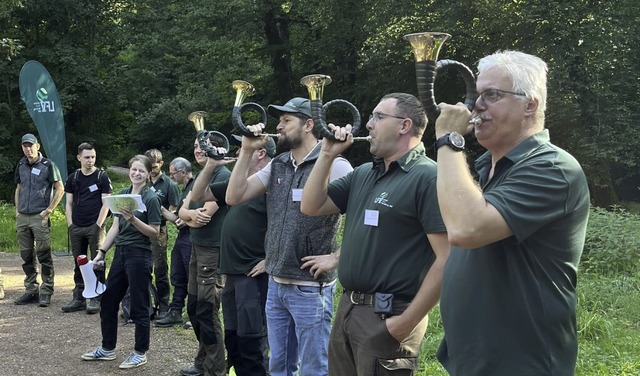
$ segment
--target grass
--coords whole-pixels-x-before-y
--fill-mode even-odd
[[[634,243],[629,244],[629,239],[635,239],[640,225],[640,217],[617,207],[612,210],[592,209],[587,238],[578,281],[578,306],[579,354],[577,362],[576,376],[623,376],[640,375],[640,283],[639,250]],[[443,334],[438,306],[430,313],[430,323],[422,346],[420,369],[415,375],[446,376],[447,374],[435,358],[435,354]],[[0,204],[0,248],[5,252],[18,252],[15,236],[15,210],[12,204]],[[67,251],[66,222],[60,206],[52,216],[52,241],[54,251]],[[168,250],[171,250],[176,234],[174,226],[168,226],[170,239]],[[113,186],[124,186],[121,181]]]

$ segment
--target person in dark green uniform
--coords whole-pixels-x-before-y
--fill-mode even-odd
[[[180,369],[181,375],[194,376],[204,374],[218,376],[224,376],[226,372],[225,352],[223,338],[222,322],[219,314],[220,304],[220,294],[224,285],[224,278],[219,271],[219,267],[221,232],[223,222],[229,209],[227,205],[210,201],[202,203],[191,200],[193,190],[187,194],[178,216],[190,227],[190,238],[192,245],[192,252],[190,258],[187,306],[188,315],[199,343],[199,348],[194,360],[193,365]],[[217,182],[226,181],[230,176],[230,172],[225,166],[219,166],[212,175],[211,182]],[[200,147],[197,137],[194,143],[194,156],[198,164],[204,166],[207,162],[207,156]],[[218,135],[211,133],[209,139],[213,147],[226,147],[226,142]]]
[[[450,374],[456,376],[570,376],[574,374],[578,348],[576,322],[576,290],[577,268],[584,244],[589,210],[589,193],[586,178],[578,162],[565,151],[550,143],[549,134],[544,125],[547,90],[547,65],[540,58],[517,51],[502,51],[481,59],[478,66],[479,75],[476,84],[479,95],[472,114],[462,105],[441,105],[441,114],[436,123],[436,136],[438,140],[438,176],[437,189],[440,208],[453,246],[444,274],[441,304],[441,311],[445,334],[436,356]],[[488,150],[476,161],[477,183],[469,171],[462,136],[473,130],[477,141]],[[480,120],[474,125],[469,125],[472,115]]]
[[[440,216],[436,196],[436,163],[426,156],[421,139],[427,124],[426,114],[420,101],[411,94],[393,93],[382,97],[366,125],[371,137],[370,150],[375,160],[358,167],[344,177],[328,183],[330,163],[353,143],[350,124],[343,128],[332,127],[339,142],[324,139],[322,150],[304,189],[301,209],[304,214],[316,216],[339,212],[347,214],[339,261],[338,277],[344,289],[338,308],[329,343],[329,375],[411,375],[417,370],[420,347],[428,322],[428,312],[437,304],[440,294],[442,272],[450,250],[444,225]]]
[[[148,187],[151,162],[145,155],[137,155],[129,160],[129,176],[132,186],[122,190],[118,194],[136,194],[141,196],[142,203],[147,207],[145,211],[131,211],[120,208],[119,213],[115,213],[112,225],[94,260],[94,266],[104,259],[106,252],[112,245],[117,246],[107,279],[106,289],[102,296],[100,313],[102,336],[102,345],[93,350],[82,355],[82,359],[88,361],[116,359],[116,348],[118,325],[118,311],[121,300],[129,288],[131,299],[131,318],[135,324],[135,342],[134,351],[118,366],[123,369],[135,368],[147,363],[146,353],[149,349],[150,337],[150,319],[149,315],[150,303],[149,287],[152,279],[152,264],[151,239],[157,237],[161,220],[161,205],[158,196]]]
[[[154,272],[159,310],[157,319],[161,319],[168,313],[169,307],[169,303],[170,289],[167,258],[167,250],[168,236],[166,223],[168,218],[174,218],[174,213],[180,201],[180,192],[177,184],[170,179],[170,177],[163,173],[162,168],[164,163],[162,153],[156,149],[150,149],[144,153],[152,162],[152,170],[150,174],[151,184],[150,188],[161,199],[162,209],[162,220],[158,237],[152,243],[152,251],[154,262]]]
[[[237,205],[231,206],[223,224],[220,259],[220,272],[226,275],[225,285],[221,295],[225,334],[225,344],[229,366],[233,366],[236,374],[246,376],[265,376],[269,374],[268,361],[267,327],[265,313],[265,307],[267,296],[268,276],[265,270],[265,236],[267,228],[266,193],[255,198]],[[199,201],[207,201],[216,200],[224,204],[228,181],[209,184],[212,174],[218,166],[218,162],[209,158],[207,164],[200,174],[194,186],[193,199]],[[276,154],[276,145],[271,137],[263,147],[254,151],[249,168],[249,175],[252,175],[266,166]],[[233,135],[231,141],[241,145],[242,136]],[[249,226],[252,231],[246,231]]]

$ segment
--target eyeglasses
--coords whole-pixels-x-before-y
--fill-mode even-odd
[[[517,96],[525,96],[527,94],[510,91],[498,89],[489,89],[479,94],[479,98],[481,98],[485,103],[490,104],[494,103],[500,100],[504,97],[504,94],[509,94]]]
[[[368,122],[370,122],[374,125],[379,121],[385,118],[385,117],[389,117],[403,120],[407,118],[383,113],[379,112],[373,112],[370,116]]]
[[[176,174],[180,172],[184,172],[184,170],[178,170],[174,172],[169,172],[169,176],[172,177],[176,175]]]

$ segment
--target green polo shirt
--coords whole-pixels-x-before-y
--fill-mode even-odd
[[[151,251],[151,242],[148,236],[141,233],[130,222],[126,220],[119,214],[115,214],[119,219],[119,232],[114,241],[115,246],[127,245],[139,248],[143,248]],[[134,211],[133,215],[145,223],[151,225],[160,225],[162,216],[161,213],[161,205],[160,200],[154,192],[150,188],[146,187],[140,193],[142,201],[146,207],[146,212]],[[132,187],[120,190],[119,194],[130,194]]]
[[[566,376],[573,375],[577,356],[576,291],[577,268],[584,244],[589,207],[589,193],[586,178],[578,162],[569,154],[549,142],[548,130],[544,130],[520,143],[496,163],[493,178],[488,178],[491,167],[491,155],[487,152],[477,160],[476,167],[485,200],[498,210],[514,234],[500,241],[472,250],[453,247],[444,271],[441,301],[441,313],[445,331],[445,336],[437,355],[441,362],[451,375],[539,376],[543,375]]]
[[[229,208],[226,204],[218,203],[219,207],[209,222],[204,226],[197,228],[190,228],[190,237],[192,244],[193,244],[205,247],[220,247],[222,225]],[[209,184],[228,180],[231,174],[228,168],[222,166],[215,170]],[[201,207],[204,205],[192,200],[191,200],[188,209],[193,210]]]
[[[257,263],[265,258],[265,249],[264,244],[267,227],[266,202],[266,195],[262,195],[253,199],[231,207],[223,223],[222,230],[220,261],[220,272],[226,274],[244,274],[250,271]],[[210,189],[219,202],[225,203],[226,192],[228,181],[211,184]]]
[[[446,231],[439,210],[436,194],[436,163],[426,156],[424,147],[421,143],[391,165],[385,173],[383,160],[376,158],[373,163],[363,164],[346,176],[331,183],[328,190],[329,196],[342,213],[347,213],[338,271],[339,280],[345,289],[367,293],[381,292],[392,293],[400,299],[411,300],[417,292],[425,275],[436,258],[426,234]]]
[[[160,198],[162,206],[167,210],[172,205],[177,207],[180,202],[180,191],[176,183],[171,180],[167,175],[163,173],[159,177],[152,185],[150,189]],[[166,221],[163,216],[162,225],[166,225]]]

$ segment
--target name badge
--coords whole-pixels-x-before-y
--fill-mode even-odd
[[[36,168],[32,168],[31,171],[31,173],[35,175],[39,175],[41,171],[40,169]]]
[[[295,202],[301,202],[302,199],[303,189],[292,189],[292,200]]]
[[[154,188],[153,186],[151,187],[150,188],[152,192],[156,192],[155,186]]]
[[[373,226],[378,227],[379,211],[375,210],[365,210],[364,220],[364,224],[366,225]]]
[[[94,184],[90,186],[89,189],[90,192],[96,192],[94,191],[98,190],[98,188],[96,184]]]

